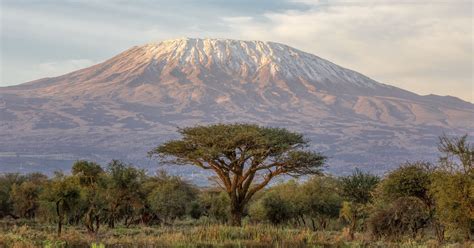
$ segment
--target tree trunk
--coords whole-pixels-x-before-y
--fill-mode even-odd
[[[437,240],[440,245],[444,243],[444,237],[445,231],[444,226],[437,221],[435,220],[434,226],[435,228],[435,233]]]
[[[96,222],[96,231],[97,233],[100,227],[100,220],[98,215],[97,214],[95,218]]]
[[[57,201],[56,204],[56,210],[58,217],[58,226],[57,233],[58,237],[61,236],[62,224],[63,217],[61,213],[60,212],[60,201]]]
[[[109,228],[115,228],[115,225],[114,216],[111,216],[110,220],[109,221]]]
[[[304,218],[304,215],[300,215],[300,217],[304,227],[306,227],[306,222]]]
[[[60,218],[58,222],[58,228],[57,233],[58,237],[61,236],[62,224],[62,218]]]
[[[295,220],[295,225],[293,225],[297,227],[301,226],[301,225],[300,221],[298,217],[294,218]]]
[[[236,202],[232,202],[231,205],[231,215],[230,224],[233,226],[241,226],[241,222],[243,209],[242,204]]]
[[[355,236],[356,222],[357,224],[356,220],[353,220],[349,228],[349,237],[351,241],[354,240]]]
[[[231,213],[231,225],[234,226],[241,226],[241,222],[242,214],[240,211],[233,210]]]

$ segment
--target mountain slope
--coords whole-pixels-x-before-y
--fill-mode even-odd
[[[42,79],[16,86],[0,88],[0,104],[1,170],[11,170],[14,163],[23,163],[30,171],[40,159],[59,166],[66,165],[67,161],[83,157],[103,161],[116,157],[150,165],[154,163],[144,159],[146,150],[175,135],[175,127],[201,123],[232,122],[237,121],[284,127],[303,132],[313,140],[314,147],[332,155],[333,170],[346,171],[350,169],[347,165],[363,165],[379,172],[408,159],[435,159],[436,136],[443,132],[459,134],[473,132],[474,105],[452,97],[422,96],[394,87],[379,83],[361,74],[341,67],[323,59],[279,43],[214,39],[177,39],[134,47],[100,64],[58,77]]]

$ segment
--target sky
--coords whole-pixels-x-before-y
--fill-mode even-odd
[[[163,1],[141,0],[126,1],[122,0],[0,0],[0,86],[13,85],[45,77],[57,76],[101,62],[133,46],[153,42],[184,37],[199,38],[224,38],[246,40],[258,40],[279,42],[319,56],[344,67],[352,69],[381,82],[422,94],[452,95],[474,103],[473,62],[473,0],[351,0],[183,0]]]

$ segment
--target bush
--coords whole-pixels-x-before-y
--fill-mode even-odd
[[[273,224],[280,224],[288,221],[292,217],[292,213],[290,204],[283,199],[280,195],[270,193],[269,195],[262,199],[262,205],[265,211],[265,215],[268,220]]]
[[[419,231],[427,225],[429,217],[429,211],[420,199],[415,197],[399,197],[388,209],[381,209],[375,212],[368,220],[368,227],[372,235],[377,238],[385,237],[391,239],[395,238],[396,239],[406,235],[411,235],[414,239],[419,232]]]

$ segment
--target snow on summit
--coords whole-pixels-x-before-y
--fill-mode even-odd
[[[302,78],[313,81],[338,78],[334,83],[352,83],[360,86],[373,87],[377,83],[356,72],[343,68],[316,56],[282,44],[273,42],[232,40],[226,39],[205,39],[184,38],[152,43],[140,47],[148,55],[143,59],[153,59],[156,61],[179,61],[180,65],[185,66],[219,66],[245,77],[254,76],[263,71],[268,72],[273,76],[280,76],[286,79],[293,79]]]

